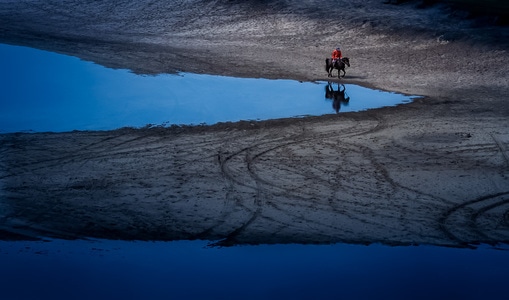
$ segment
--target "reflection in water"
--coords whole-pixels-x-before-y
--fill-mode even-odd
[[[507,296],[506,279],[509,266],[508,252],[482,247],[476,250],[432,247],[426,246],[392,247],[377,245],[366,246],[341,244],[329,245],[266,245],[223,248],[209,248],[206,241],[152,242],[100,241],[73,241],[53,240],[49,242],[0,242],[0,276],[2,299],[182,299],[503,299]]]
[[[327,99],[331,99],[332,101],[332,107],[338,114],[341,108],[341,104],[345,106],[349,104],[350,98],[346,93],[346,89],[344,85],[345,84],[341,84],[337,83],[337,89],[334,89],[331,82],[328,82],[328,83],[325,88],[325,98]]]
[[[147,125],[196,124],[214,124],[220,122],[234,122],[242,120],[263,120],[292,117],[331,114],[330,103],[323,98],[323,86],[327,87],[325,82],[314,83],[285,80],[252,79],[190,74],[147,76],[135,75],[126,70],[113,70],[69,56],[28,48],[0,44],[0,78],[3,84],[0,100],[0,133],[24,131],[37,131],[108,130],[123,127],[142,127]],[[345,85],[356,103],[341,112],[358,111],[409,102],[412,98],[404,95],[373,90],[354,85]]]

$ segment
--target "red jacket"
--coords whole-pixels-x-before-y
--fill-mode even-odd
[[[332,53],[332,59],[342,59],[342,52],[339,50],[335,49]]]

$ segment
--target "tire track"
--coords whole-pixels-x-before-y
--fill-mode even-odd
[[[441,229],[450,239],[455,241],[462,245],[469,247],[475,247],[471,244],[484,243],[492,243],[493,239],[489,237],[490,231],[494,228],[480,229],[477,220],[485,213],[496,208],[509,204],[508,192],[501,192],[492,195],[488,195],[465,202],[451,208],[442,215],[439,220],[439,225]],[[499,224],[504,224],[507,215],[509,211],[509,206],[506,211],[500,216]],[[509,240],[509,227],[506,231],[505,240],[496,240],[499,242],[503,242],[507,243]]]
[[[293,207],[303,207],[305,210],[307,205],[311,206],[306,209],[312,208],[316,208],[316,204],[311,204],[309,200],[316,196],[315,193],[308,192],[304,192],[300,189],[297,193],[294,188],[287,188],[283,187],[271,180],[261,176],[256,172],[255,164],[264,156],[272,152],[293,146],[300,145],[305,148],[318,141],[323,142],[330,137],[331,132],[327,132],[310,137],[305,133],[287,138],[278,140],[275,146],[269,147],[275,141],[264,143],[258,143],[242,149],[232,154],[223,160],[219,157],[222,173],[233,183],[250,188],[256,191],[256,196],[259,203],[261,194],[278,198],[278,202],[285,203]],[[250,181],[255,183],[249,185],[236,179],[240,177],[232,175],[234,172],[227,165],[235,158],[245,153],[245,158],[241,157],[241,161],[245,162],[245,167],[250,176]],[[284,210],[270,200],[266,200],[267,203],[278,211],[279,215],[283,214],[290,220],[297,219],[306,222],[308,226],[313,224],[325,228],[331,228],[331,224],[308,219],[302,215],[290,213],[288,209]],[[329,182],[322,177],[310,178],[310,175],[302,173],[308,181],[325,184],[324,186],[333,187]],[[386,126],[378,121],[377,125],[361,132],[373,132],[381,130]],[[369,223],[369,217],[352,217],[350,214],[349,218],[352,220],[356,219],[360,222],[365,223]],[[355,126],[353,126],[344,131],[348,132],[347,136],[355,136],[360,133],[352,132],[353,128],[359,129]],[[235,230],[233,236],[237,236],[248,226],[241,226],[242,230]],[[251,218],[245,224],[250,225],[256,218]],[[259,208],[254,216],[259,216],[261,209]],[[385,174],[382,179],[386,179],[385,169],[379,173]],[[340,211],[333,208],[334,213],[339,213]],[[294,173],[298,173],[296,169],[291,169]],[[351,145],[347,150],[352,150]],[[339,231],[340,228],[332,227]],[[353,148],[359,149],[359,145]],[[343,135],[335,138],[340,139]],[[326,141],[325,145],[330,145]],[[380,165],[375,168],[380,169]],[[370,160],[373,165],[373,159]],[[279,163],[274,165],[282,165]],[[245,171],[241,174],[245,175]],[[232,236],[228,239],[232,240]]]
[[[492,134],[490,134],[491,138],[494,140],[502,155],[505,161],[507,167],[509,168],[509,154],[507,154],[507,150],[503,143]]]

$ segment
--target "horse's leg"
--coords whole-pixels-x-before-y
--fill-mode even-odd
[[[328,58],[325,60],[326,64],[325,68],[327,73],[328,73],[328,77],[332,77],[332,75],[333,65],[331,64],[329,59]]]

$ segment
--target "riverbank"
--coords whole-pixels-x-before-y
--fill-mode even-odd
[[[441,5],[420,9],[414,1],[397,7],[376,1],[345,1],[340,9],[325,1],[312,4],[273,1],[262,4],[253,1],[162,3],[155,1],[115,1],[92,5],[69,1],[68,5],[45,3],[3,3],[0,7],[0,41],[71,54],[109,67],[130,69],[137,73],[171,73],[180,71],[246,77],[281,78],[311,81],[327,79],[322,62],[339,42],[352,63],[343,81],[426,97],[403,106],[332,116],[253,122],[224,123],[213,126],[131,129],[110,131],[0,135],[1,234],[3,238],[34,238],[42,236],[65,238],[93,237],[116,239],[164,240],[195,239],[223,240],[223,245],[270,243],[345,243],[424,244],[458,246],[509,241],[508,201],[509,197],[509,130],[507,101],[509,76],[508,29],[504,27],[478,26],[472,21],[452,17]]]

